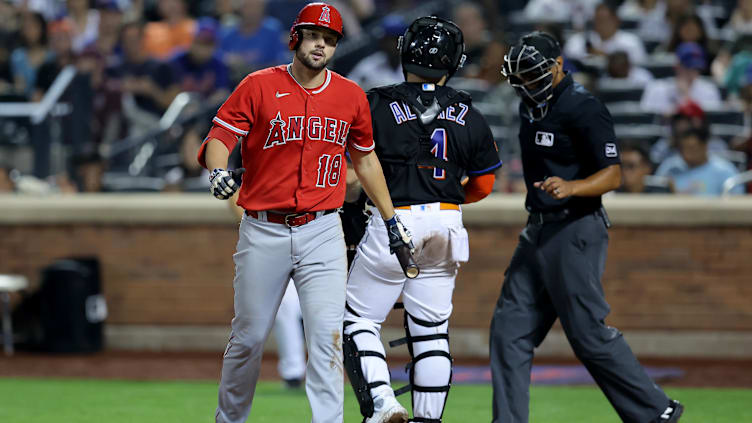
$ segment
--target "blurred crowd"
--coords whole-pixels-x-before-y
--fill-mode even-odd
[[[497,180],[497,192],[523,191],[517,134],[518,99],[499,74],[505,52],[520,34],[536,29],[545,30],[561,41],[566,70],[609,106],[623,150],[623,192],[711,195],[751,192],[743,183],[729,185],[752,166],[752,0],[619,0],[481,0],[477,1],[339,0],[331,1],[343,14],[346,34],[330,68],[356,81],[365,89],[401,81],[403,77],[396,42],[416,13],[432,13],[454,20],[464,32],[467,61],[450,85],[471,92],[476,107],[488,118],[505,164]],[[205,190],[209,183],[194,158],[214,112],[240,79],[256,69],[290,62],[292,56],[286,45],[291,23],[305,0],[0,0],[0,103],[41,101],[65,67],[76,69],[76,75],[59,100],[44,123],[32,123],[25,117],[0,117],[0,191],[51,192]],[[190,93],[188,105],[172,116],[168,111],[180,93]]]

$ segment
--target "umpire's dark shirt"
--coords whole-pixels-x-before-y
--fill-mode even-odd
[[[585,212],[594,211],[601,206],[601,197],[571,197],[561,200],[555,199],[544,191],[534,187],[535,182],[542,181],[548,177],[557,176],[568,181],[585,178],[608,166],[620,163],[618,142],[614,133],[611,115],[602,103],[580,85],[573,81],[571,75],[566,75],[554,89],[549,110],[546,116],[540,121],[529,121],[524,105],[520,104],[521,123],[519,135],[524,177],[527,188],[526,209],[532,212],[554,212],[565,208],[575,212]]]

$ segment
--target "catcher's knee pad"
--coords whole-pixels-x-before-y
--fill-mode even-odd
[[[410,384],[396,391],[397,395],[411,390],[414,417],[411,422],[440,423],[451,382],[452,366],[452,358],[449,352],[448,335],[448,321],[432,322],[421,320],[405,312],[405,321],[406,337],[390,342],[390,346],[395,346],[406,343],[412,359],[408,364]]]
[[[391,389],[389,382],[389,374],[383,347],[378,334],[378,327],[366,319],[345,320],[344,325],[343,347],[344,357],[344,365],[360,407],[361,414],[365,417],[371,417],[374,412],[372,389],[384,386],[384,389]]]

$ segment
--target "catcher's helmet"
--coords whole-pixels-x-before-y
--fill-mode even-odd
[[[342,17],[336,8],[323,2],[315,2],[306,5],[300,11],[290,30],[289,41],[289,46],[290,50],[295,50],[298,46],[301,38],[298,30],[302,27],[321,27],[329,29],[336,32],[340,40],[344,35]]]
[[[556,58],[561,55],[561,49],[558,42],[550,35],[544,32],[536,31],[522,37],[518,43],[511,47],[505,56],[501,71],[503,75],[521,98],[528,112],[528,117],[533,120],[542,120],[548,112],[549,102],[553,94],[553,78],[552,69],[556,64]]]
[[[399,39],[398,46],[401,55],[402,67],[405,74],[409,72],[427,78],[440,78],[447,74],[447,81],[465,62],[463,33],[453,22],[434,16],[417,18]]]

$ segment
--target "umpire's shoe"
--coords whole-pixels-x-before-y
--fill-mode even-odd
[[[376,409],[370,418],[366,418],[364,423],[407,423],[408,419],[408,415],[407,411],[396,399],[393,395],[384,395],[375,399],[374,404]]]
[[[681,416],[684,410],[684,406],[675,400],[670,400],[669,404],[665,411],[653,422],[656,423],[674,423],[679,422]]]

